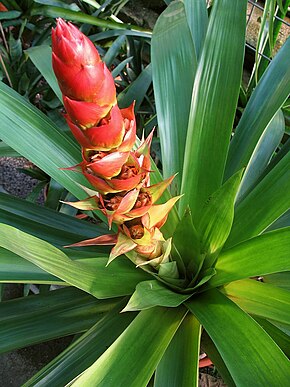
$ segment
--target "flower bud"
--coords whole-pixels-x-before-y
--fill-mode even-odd
[[[94,102],[100,105],[112,105],[116,103],[116,93],[114,83],[112,76],[105,65],[101,60],[97,50],[91,41],[73,25],[58,18],[56,28],[52,30],[52,64],[62,92],[68,98],[79,101]]]

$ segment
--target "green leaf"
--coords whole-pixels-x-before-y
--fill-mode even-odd
[[[289,252],[290,238],[290,227],[269,232],[241,243],[227,250],[221,252],[218,258],[215,268],[217,273],[207,284],[211,287],[216,287],[234,281],[254,276],[259,276],[272,273],[286,271],[290,270]]]
[[[178,224],[174,234],[173,235],[173,248],[172,254],[176,259],[175,254],[177,253],[187,267],[189,264],[192,273],[197,274],[201,267],[203,260],[200,254],[200,238],[193,224],[190,209],[188,208],[184,215],[182,219]]]
[[[81,241],[81,240],[91,238],[107,233],[106,227],[103,225],[97,225],[74,218],[45,207],[30,203],[25,200],[2,193],[0,193],[0,218],[2,223],[8,224],[30,234],[45,240],[59,247]]]
[[[0,248],[0,282],[7,283],[45,284],[64,285],[67,283],[57,277],[52,275],[41,269],[36,265],[5,249]],[[104,265],[107,258],[104,258],[104,254],[99,254],[95,252],[79,251],[71,249],[66,249],[65,254],[71,259],[84,263],[92,269],[90,270],[96,270],[99,265]]]
[[[258,323],[272,338],[278,345],[282,350],[289,359],[290,357],[290,337],[282,331],[268,321],[258,317],[254,316],[254,318]]]
[[[231,229],[234,216],[234,205],[236,194],[238,190],[243,171],[243,170],[237,173],[233,176],[221,187],[208,198],[201,210],[201,215],[199,219],[195,219],[198,232],[201,237],[201,252],[213,256],[221,249],[228,237]],[[211,261],[212,257],[207,257],[207,260]],[[206,266],[211,266],[210,264]]]
[[[59,130],[55,126],[45,115],[10,88],[4,84],[0,82],[1,101],[0,102],[0,117],[1,121],[0,136],[5,142],[19,153],[34,163],[42,170],[52,177],[77,197],[81,199],[87,196],[78,184],[87,185],[86,179],[80,174],[60,169],[70,167],[80,162],[81,158],[80,150],[76,143],[71,140]]]
[[[180,294],[176,293],[168,288],[157,280],[151,280],[138,283],[135,290],[123,312],[131,311],[135,311],[147,309],[157,306],[172,307],[176,307],[182,304],[186,300],[191,297],[191,294]]]
[[[226,244],[229,247],[237,243],[257,235],[266,230],[269,225],[270,225],[290,208],[290,151],[263,179],[237,206],[232,229]]]
[[[35,66],[40,72],[48,83],[60,101],[62,102],[62,94],[52,68],[52,51],[50,46],[40,45],[41,46],[31,47],[25,51]]]
[[[197,0],[193,1],[189,0],[184,0],[184,5],[189,27],[191,32],[192,37],[195,49],[196,57],[199,58],[201,54],[206,34],[208,25],[208,20],[207,5],[205,0]]]
[[[288,385],[290,366],[287,358],[276,344],[254,320],[215,288],[200,295],[186,304],[190,311],[196,316],[215,344],[223,359],[233,379],[237,386],[250,386],[255,380],[255,385],[260,386],[268,385],[279,386]]]
[[[117,338],[132,321],[136,317],[134,313],[119,314],[120,310],[123,306],[124,302],[120,304],[117,304],[115,308],[107,314],[90,329],[73,343],[64,351],[54,359],[27,382],[23,385],[26,387],[33,386],[41,386],[44,382],[46,387],[60,387],[66,385],[68,382],[81,373],[93,363]]]
[[[118,104],[120,108],[124,108],[129,106],[136,100],[135,111],[138,110],[152,81],[151,64],[149,64],[131,84],[123,92],[118,95]]]
[[[0,12],[0,21],[3,20],[9,20],[18,18],[21,14],[21,12],[17,11],[7,11],[5,12]]]
[[[227,162],[225,173],[225,180],[234,173],[241,168],[247,165],[256,146],[262,134],[278,110],[283,104],[290,92],[290,68],[289,57],[290,39],[288,39],[279,51],[265,72],[256,88],[252,94],[240,120],[234,136],[231,142]]]
[[[263,283],[255,280],[247,279],[246,280],[236,281],[224,286],[221,290],[226,296],[236,303],[239,307],[247,312],[247,313],[290,325],[290,291],[285,290],[272,285]]]
[[[185,308],[181,307],[177,309],[156,307],[149,310],[141,311],[130,325],[122,334],[95,363],[71,384],[75,387],[91,387],[92,385],[101,387],[130,386],[146,386],[150,379],[156,367],[186,314]]]
[[[169,177],[177,172],[179,173],[171,186],[171,192],[177,195],[180,191],[186,136],[190,106],[190,100],[197,62],[190,30],[188,25],[183,3],[179,0],[170,5],[161,15],[155,25],[152,38],[152,53],[153,81],[155,98],[161,144],[163,172],[165,178]]]
[[[21,157],[21,155],[12,148],[6,144],[2,141],[0,143],[0,157]]]
[[[2,302],[0,304],[0,327],[1,331],[0,348],[1,353],[59,337],[65,336],[85,331],[100,319],[100,315],[106,312],[112,308],[118,300],[98,300],[91,296],[74,288],[66,288],[49,292],[43,295],[35,295]]]
[[[280,228],[289,227],[290,225],[290,210],[288,210],[266,229],[266,231],[270,231],[275,230]]]
[[[203,330],[202,335],[201,342],[201,346],[213,363],[222,377],[224,381],[228,387],[236,387],[236,386],[224,362],[222,357],[218,351],[215,345],[205,330]]]
[[[0,227],[0,246],[9,250],[35,264],[44,270],[62,279],[66,282],[93,295],[98,298],[114,297],[131,294],[138,282],[148,279],[148,275],[139,269],[136,269],[132,263],[128,260],[117,260],[108,267],[105,267],[109,257],[98,258],[98,263],[93,271],[90,266],[80,262],[70,260],[63,252],[46,242],[24,233],[10,226],[2,224]]]
[[[185,318],[174,336],[157,367],[154,382],[154,387],[189,387],[198,386],[199,378],[199,356],[200,346],[201,326],[196,318],[192,315],[188,314]]]
[[[278,147],[283,136],[285,129],[285,125],[284,116],[280,108],[261,136],[256,146],[250,159],[242,179],[237,198],[237,201],[239,201],[252,189],[259,178],[262,174],[269,162],[275,151]]]
[[[74,4],[66,4],[66,2],[62,0],[34,0],[34,3],[43,4],[43,5],[58,6],[62,8],[69,9],[77,11],[81,10],[80,9],[77,5],[73,3]]]
[[[107,65],[106,66],[110,68],[110,66],[111,66],[118,55],[120,51],[121,47],[122,47],[126,40],[125,36],[123,35],[124,36],[119,36],[112,44],[110,48],[108,50],[103,58],[103,62]]]
[[[32,8],[31,15],[33,16],[37,15],[46,16],[53,18],[57,18],[59,17],[76,22],[85,23],[105,28],[120,29],[125,29],[148,32],[149,33],[150,31],[140,27],[127,24],[99,18],[79,12],[67,9],[61,7],[49,6],[42,5],[44,6],[36,6]]]
[[[286,289],[290,291],[290,270],[289,272],[285,272],[272,274],[264,276],[263,277],[263,282],[269,284]]]
[[[185,209],[189,204],[194,221],[200,217],[201,209],[207,198],[221,186],[228,149],[240,87],[245,39],[246,9],[247,1],[218,0],[214,2],[209,22],[207,33],[198,67],[193,89],[185,151],[184,166],[181,192],[185,194],[180,203],[180,215]]]

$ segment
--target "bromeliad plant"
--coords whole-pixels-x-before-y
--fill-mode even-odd
[[[33,210],[28,204],[2,196],[0,254],[1,271],[1,282],[22,282],[70,285],[66,288],[12,302],[0,303],[0,329],[5,341],[0,347],[2,351],[69,334],[85,332],[25,385],[123,386],[192,386],[198,384],[198,367],[200,347],[204,349],[229,385],[284,386],[289,380],[289,312],[290,230],[289,226],[290,170],[289,140],[280,147],[286,124],[281,109],[288,97],[290,88],[289,39],[271,63],[253,92],[236,127],[234,123],[240,90],[245,39],[246,1],[215,0],[209,21],[205,1],[172,2],[158,20],[152,35],[153,80],[162,150],[163,179],[149,157],[150,138],[135,146],[135,118],[132,106],[123,110],[118,108],[112,78],[89,40],[70,24],[60,21],[53,34],[53,65],[63,96],[67,121],[82,150],[82,161],[79,148],[49,120],[5,85],[1,85],[1,135],[4,141],[21,153],[62,184],[81,201],[70,204],[106,217],[109,224],[118,229],[118,241],[110,253],[104,245],[88,250],[89,244],[116,242],[114,235],[104,236],[104,228],[45,209]],[[166,224],[164,218],[175,201],[166,189],[170,185],[171,194],[184,194],[170,212]],[[74,174],[70,169],[74,163],[82,173]],[[165,204],[154,204],[163,193]],[[30,316],[30,311],[37,303],[42,306]],[[73,243],[74,248],[60,248]],[[17,219],[10,216],[17,211]]]

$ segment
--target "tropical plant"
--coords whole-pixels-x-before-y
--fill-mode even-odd
[[[146,165],[135,162],[134,168],[139,169],[137,186],[122,185],[122,192],[114,184],[127,158],[118,166],[117,177],[108,172],[108,167],[92,169],[100,159],[121,153],[126,136],[134,126],[134,115],[129,108],[115,121],[121,128],[114,132],[108,127],[105,145],[95,140],[99,128],[108,125],[118,107],[109,75],[101,79],[110,83],[103,101],[81,93],[89,91],[78,84],[68,86],[68,74],[75,76],[74,61],[64,65],[63,59],[76,59],[75,38],[87,41],[74,26],[69,40],[65,23],[61,21],[67,49],[63,52],[56,29],[53,43],[54,67],[63,94],[70,127],[83,148],[83,161],[79,147],[73,139],[55,126],[53,122],[5,84],[1,84],[0,134],[3,141],[28,158],[81,201],[76,206],[118,225],[120,235],[135,240],[125,227],[134,209],[124,212],[118,211],[125,198],[145,192],[153,196],[147,181],[149,172],[151,183],[164,187],[178,171],[168,191],[163,191],[162,200],[172,202],[172,195],[183,194],[160,231],[168,242],[156,263],[156,255],[143,255],[148,240],[139,248],[134,245],[132,250],[108,263],[111,250],[105,246],[88,246],[83,240],[89,238],[104,242],[105,225],[87,222],[1,194],[0,281],[26,283],[63,285],[65,287],[48,293],[0,303],[1,352],[57,337],[83,332],[68,348],[29,381],[25,385],[125,386],[192,386],[198,384],[198,369],[200,346],[206,351],[228,385],[287,386],[290,372],[289,308],[290,236],[289,219],[290,195],[289,140],[284,144],[285,121],[282,110],[290,90],[289,39],[269,65],[244,107],[237,126],[235,122],[241,83],[245,42],[246,1],[215,0],[208,20],[205,1],[173,1],[159,18],[152,35],[152,65],[154,89],[162,153],[163,177],[152,160],[150,170],[147,152],[141,158]],[[149,232],[157,224],[149,222],[154,204],[136,217],[142,216],[142,227],[149,226]],[[43,74],[59,95],[56,81],[51,70]],[[134,149],[125,149],[133,159],[145,147],[137,143]],[[96,53],[94,63],[100,73],[108,73]],[[70,166],[80,164],[83,173],[73,173]],[[119,195],[121,199],[114,208],[109,200]],[[91,48],[80,55],[85,59],[93,47],[87,43]],[[91,190],[85,175],[99,193]],[[165,214],[163,209],[157,213],[161,221]],[[73,243],[79,247],[62,248]],[[85,201],[87,192],[94,197]]]

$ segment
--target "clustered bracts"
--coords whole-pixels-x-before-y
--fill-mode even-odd
[[[97,50],[91,41],[73,25],[58,18],[57,26],[52,33],[52,60],[53,68],[63,95],[63,101],[66,112],[65,117],[72,133],[82,148],[82,162],[78,165],[70,168],[81,172],[95,189],[94,194],[82,201],[67,203],[81,210],[99,210],[107,217],[110,229],[113,223],[118,224],[118,235],[106,235],[78,243],[73,246],[78,246],[102,244],[114,244],[109,261],[122,254],[133,251],[133,259],[136,264],[141,265],[149,263],[153,266],[157,266],[168,259],[170,248],[170,241],[165,241],[160,229],[166,220],[169,212],[179,198],[173,198],[164,204],[155,204],[174,177],[157,184],[150,186],[150,148],[152,137],[152,132],[141,144],[137,149],[133,149],[136,142],[136,122],[134,112],[134,104],[124,109],[120,109],[117,104],[114,80],[109,70],[101,60]]]

